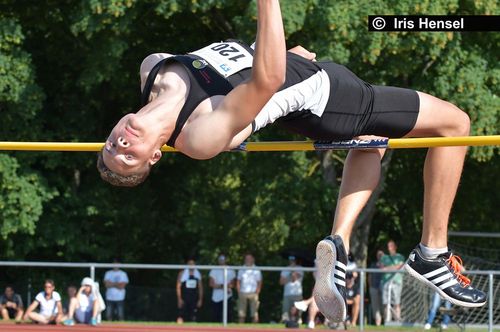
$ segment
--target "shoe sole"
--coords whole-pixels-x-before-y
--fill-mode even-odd
[[[436,291],[441,295],[441,297],[456,305],[469,308],[480,307],[486,304],[487,300],[481,303],[473,303],[461,301],[451,297],[438,287],[424,277],[412,268],[406,262],[403,267],[410,275]]]
[[[334,276],[333,276],[336,259],[336,250],[334,244],[327,240],[323,240],[318,243],[316,250],[317,266],[317,271],[318,273],[313,294],[317,305],[322,314],[328,319],[335,322],[343,322],[346,318],[346,311],[344,299],[338,290],[334,282]]]

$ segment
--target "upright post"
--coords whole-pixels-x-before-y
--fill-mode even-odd
[[[223,269],[223,293],[224,291],[223,300],[223,326],[227,328],[228,308],[228,299],[227,295],[228,295],[227,275],[227,266],[225,265]]]
[[[365,295],[364,297],[365,281],[365,271],[361,271],[360,274],[360,304],[359,323],[359,327],[360,331],[364,331],[364,301]]]
[[[489,279],[489,283],[488,297],[489,305],[488,312],[489,310],[488,317],[489,322],[488,325],[488,331],[491,332],[493,331],[493,307],[494,303],[493,298],[493,284],[494,280],[493,275],[491,272],[488,275]]]

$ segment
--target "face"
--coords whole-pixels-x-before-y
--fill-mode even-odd
[[[387,248],[390,255],[394,255],[396,252],[397,247],[395,243],[393,241],[389,241],[387,245]]]
[[[11,287],[7,287],[5,290],[5,296],[8,298],[12,298],[14,294],[14,292],[12,288]]]
[[[225,256],[219,256],[218,261],[218,265],[225,265],[226,263],[226,261]]]
[[[381,250],[378,250],[376,254],[377,260],[381,260],[384,254],[385,253]]]
[[[90,294],[92,290],[91,286],[89,285],[84,285],[83,292],[87,294]]]
[[[69,297],[71,298],[76,296],[77,290],[75,287],[68,287],[67,292]]]
[[[135,114],[127,114],[121,119],[113,129],[106,141],[103,151],[103,158],[104,162],[109,169],[114,172],[125,176],[145,172],[149,167],[157,162],[161,157],[159,137],[149,130],[140,117]]]
[[[44,290],[46,294],[50,296],[54,290],[54,288],[55,288],[53,284],[49,283],[45,283],[44,286]]]
[[[245,265],[250,266],[254,265],[254,257],[251,255],[246,255],[245,258]]]

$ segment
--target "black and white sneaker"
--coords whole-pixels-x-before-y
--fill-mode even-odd
[[[313,294],[316,304],[323,315],[329,320],[335,322],[343,322],[346,318],[346,288],[345,277],[347,266],[347,254],[342,240],[340,236],[336,235],[327,237],[318,243],[316,250],[317,270],[317,276]]]
[[[413,250],[404,266],[405,269],[410,275],[423,282],[435,290],[445,299],[456,305],[467,307],[479,307],[485,305],[487,297],[485,293],[470,286],[470,280],[461,274],[462,266],[461,258],[449,252],[440,255],[435,259],[429,259],[423,258],[419,245]]]

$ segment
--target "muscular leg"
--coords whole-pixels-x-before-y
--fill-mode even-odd
[[[448,218],[458,185],[467,147],[440,147],[429,149],[424,166],[424,222],[421,242],[428,247],[435,248],[445,247],[447,242],[447,230]],[[380,176],[380,162],[384,150],[368,151],[352,150],[346,159],[332,233],[340,235],[343,239],[348,251],[349,245],[349,238],[356,219],[378,183]],[[468,116],[454,105],[424,93],[418,92],[420,97],[420,108],[418,118],[414,128],[407,136],[412,137],[441,136],[465,136],[469,135],[470,122]]]
[[[365,150],[350,150],[344,165],[342,178],[337,205],[335,213],[332,235],[336,234],[342,237],[347,253],[349,250],[349,240],[353,226],[360,213],[378,184],[380,178],[381,166],[381,160],[386,149],[367,149]]]
[[[440,147],[428,149],[424,167],[424,215],[423,231],[421,240],[422,244],[432,248],[441,248],[447,246],[447,233],[448,219],[460,179],[467,147]],[[470,124],[469,117],[456,106],[424,93],[420,93],[420,112],[415,127],[407,136],[469,136]]]

